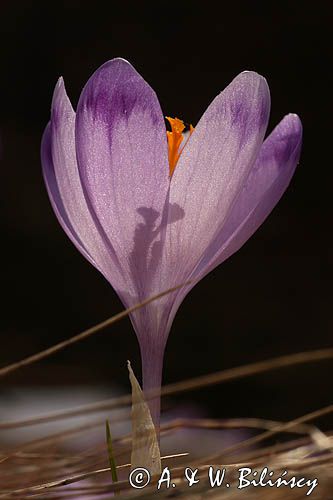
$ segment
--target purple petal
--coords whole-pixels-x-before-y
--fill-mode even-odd
[[[96,225],[114,251],[121,266],[127,289],[119,290],[112,279],[109,280],[127,305],[131,305],[162,289],[159,285],[160,275],[158,268],[160,264],[165,230],[163,220],[167,206],[169,178],[168,152],[165,123],[156,94],[129,63],[121,59],[115,59],[106,63],[95,72],[85,86],[80,97],[76,117],[76,149],[80,176],[88,204]],[[136,332],[146,336],[143,330],[156,330],[156,315],[153,311],[156,304],[131,316]]]
[[[95,265],[94,261],[85,248],[83,243],[80,239],[73,227],[72,223],[69,219],[60,194],[57,180],[55,174],[52,156],[51,122],[49,122],[45,129],[42,139],[41,148],[41,156],[44,179],[50,200],[55,213],[62,227],[68,236],[83,255],[94,265]]]
[[[41,151],[44,177],[51,203],[59,221],[66,233],[81,253],[110,280],[111,270],[113,278],[118,278],[123,286],[121,274],[116,263],[112,264],[115,260],[106,246],[96,228],[85,200],[78,172],[76,159],[74,129],[75,119],[75,114],[66,93],[63,81],[60,79],[55,88],[52,104],[51,120],[44,132]]]
[[[264,136],[269,116],[270,104],[269,89],[264,78],[253,72],[244,72],[237,77],[212,103],[202,117],[191,136],[181,155],[172,178],[170,190],[170,201],[184,211],[184,217],[169,225],[166,240],[166,269],[173,270],[172,282],[178,283],[191,274],[218,231],[223,227],[231,206],[240,191],[259,152]],[[172,217],[172,209],[168,217]]]
[[[206,254],[195,273],[208,272],[221,263],[234,253],[246,242],[265,220],[278,202],[289,184],[298,163],[301,149],[302,137],[302,125],[298,115],[290,114],[283,119],[264,142],[257,160],[242,190],[239,194],[230,213],[221,233],[207,250]]]
[[[264,142],[257,160],[235,202],[223,227],[207,248],[202,259],[190,277],[195,282],[179,292],[172,307],[168,321],[170,325],[182,301],[191,288],[208,273],[238,250],[252,235],[264,221],[278,202],[289,184],[299,160],[302,140],[302,126],[298,115],[290,114],[283,119]]]

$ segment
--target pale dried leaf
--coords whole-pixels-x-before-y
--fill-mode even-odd
[[[128,362],[129,377],[132,389],[132,441],[131,468],[134,469],[140,467],[146,468],[152,475],[161,473],[161,461],[159,445],[154,424],[153,423],[148,405],[145,400],[140,386],[134,374],[129,361]]]

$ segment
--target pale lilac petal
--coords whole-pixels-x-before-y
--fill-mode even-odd
[[[103,233],[116,253],[127,281],[127,290],[122,292],[128,305],[146,297],[154,288],[152,284],[162,251],[162,217],[168,194],[169,182],[168,154],[165,123],[156,94],[129,63],[121,59],[116,59],[106,63],[93,74],[83,90],[79,101],[76,119],[76,148],[80,175],[90,209],[94,216],[95,223]]]
[[[57,180],[55,174],[52,156],[51,124],[49,122],[43,134],[41,146],[41,156],[44,180],[53,209],[62,227],[68,236],[79,250],[91,263],[97,267],[92,258],[87,251],[83,243],[80,239],[73,227],[69,219],[60,194]]]
[[[201,260],[189,278],[193,280],[193,284],[179,291],[172,306],[168,320],[169,328],[178,309],[185,296],[196,283],[240,248],[252,235],[264,221],[278,202],[289,184],[298,163],[302,144],[302,126],[298,115],[290,114],[283,119],[264,142],[257,160],[235,202],[225,224],[217,236],[207,248]]]
[[[237,77],[212,103],[202,117],[183,150],[171,181],[170,194],[170,202],[184,210],[184,217],[168,226],[166,241],[166,267],[172,274],[172,281],[177,283],[190,275],[202,257],[206,249],[224,224],[229,212],[230,208],[244,183],[261,147],[268,121],[270,108],[269,90],[265,79],[254,72],[244,72]]]
[[[276,205],[287,188],[295,171],[300,155],[302,140],[302,125],[298,115],[290,114],[283,119],[264,142],[257,160],[243,188],[235,202],[232,210],[221,233],[216,240],[207,250],[207,256],[200,264],[196,272],[200,273],[206,269],[208,260],[210,261],[207,272],[221,263],[238,250],[252,235],[264,221]]]
[[[63,81],[60,79],[57,84],[52,101],[51,120],[44,133],[42,144],[42,163],[44,177],[52,205],[62,227],[80,252],[108,279],[112,276],[115,287],[123,287],[123,278],[119,267],[114,257],[96,228],[85,200],[78,171],[76,159],[74,130],[75,114],[66,93]]]

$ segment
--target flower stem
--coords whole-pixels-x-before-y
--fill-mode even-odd
[[[142,372],[143,384],[143,391],[148,394],[150,392],[159,392],[161,388],[163,363],[164,351],[165,347],[160,345],[156,346],[149,344],[150,345],[145,344],[143,348],[141,348]],[[152,419],[156,429],[157,436],[159,439],[160,416],[161,398],[159,393],[157,396],[149,399],[148,402]]]

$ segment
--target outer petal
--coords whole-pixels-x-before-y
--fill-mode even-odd
[[[52,205],[61,225],[74,244],[87,259],[109,279],[111,277],[119,286],[123,286],[123,280],[116,260],[103,240],[96,227],[85,200],[78,172],[76,159],[74,129],[75,115],[65,90],[63,81],[61,78],[56,85],[52,103],[51,121],[46,128],[43,137],[41,151],[44,178]]]
[[[76,117],[76,147],[79,171],[86,198],[94,218],[95,223],[117,256],[125,278],[126,288],[117,291],[126,305],[131,305],[159,290],[160,274],[158,270],[160,264],[164,238],[169,184],[168,152],[165,123],[156,94],[129,63],[121,59],[115,59],[106,63],[95,72],[85,86],[80,97]],[[150,335],[152,331],[158,336],[154,305],[131,316],[138,335]]]
[[[264,78],[253,72],[245,72],[236,77],[233,81],[210,105],[197,125],[181,155],[171,182],[170,193],[171,204],[177,204],[184,212],[184,217],[175,223],[168,226],[166,245],[167,245],[167,269],[174,269],[173,282],[178,282],[190,275],[225,222],[232,205],[244,183],[261,147],[269,116],[270,106],[269,89]]]
[[[298,115],[290,114],[285,117],[277,126],[263,144],[257,160],[236,200],[223,228],[207,248],[203,257],[191,275],[194,282],[191,286],[183,289],[178,293],[172,308],[168,321],[170,326],[179,306],[190,289],[202,278],[238,250],[252,235],[264,221],[278,202],[289,184],[299,160],[302,140],[302,126]]]
[[[293,175],[299,160],[302,141],[302,125],[298,116],[294,114],[289,114],[279,123],[270,135],[264,142],[257,160],[242,190],[236,200],[232,210],[221,233],[207,250],[206,255],[195,272],[204,272],[205,274],[225,260],[239,249],[252,235],[264,221],[276,205],[287,188]]]

